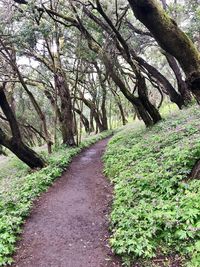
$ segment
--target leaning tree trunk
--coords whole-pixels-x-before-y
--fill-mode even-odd
[[[167,52],[176,58],[184,71],[187,79],[188,87],[192,92],[195,96],[199,103],[200,101],[200,54],[194,44],[184,32],[180,30],[175,21],[168,16],[159,3],[155,0],[128,0],[135,15],[150,31],[161,47]]]
[[[1,128],[0,129],[0,145],[1,145],[7,148],[11,151],[21,160],[25,163],[31,168],[41,168],[45,166],[45,163],[43,159],[35,152],[23,143],[22,139],[17,120],[7,100],[6,96],[4,92],[5,84],[0,89],[0,106],[9,123],[12,135],[12,137],[7,136]]]
[[[10,138],[3,132],[1,128],[0,129],[0,144],[4,146],[14,153],[17,157],[25,163],[31,168],[33,169],[36,168],[43,168],[45,165],[45,163],[42,158],[31,149],[27,146],[20,140],[15,140],[14,138]]]
[[[132,69],[135,74],[138,72],[137,67],[134,62],[133,59],[134,59],[139,62],[140,60],[140,64],[143,64],[150,74],[156,78],[163,86],[166,90],[170,97],[170,100],[177,104],[180,109],[181,109],[184,104],[184,100],[182,98],[176,91],[166,78],[157,70],[152,66],[136,55],[135,51],[131,48],[129,46],[127,42],[120,33],[119,31],[114,25],[110,19],[106,14],[103,9],[99,0],[96,0],[97,4],[97,9],[99,12],[104,18],[108,24],[115,34],[115,38],[116,36],[119,42],[120,42],[121,46],[117,45],[118,50],[120,51],[124,58],[130,65]],[[106,26],[105,30],[109,33],[109,29],[108,31]],[[104,24],[103,26],[101,22],[100,24],[104,29]]]

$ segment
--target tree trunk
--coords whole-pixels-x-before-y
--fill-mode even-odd
[[[95,104],[95,103],[90,100],[85,98],[82,92],[78,92],[80,93],[80,101],[81,99],[84,103],[91,111],[92,116],[94,119],[97,127],[96,128],[96,132],[98,132],[98,128],[100,132],[107,130],[104,127],[104,126],[101,121],[101,115]]]
[[[74,107],[75,108],[73,108],[76,113],[80,116],[80,120],[81,120],[84,126],[86,133],[89,133],[90,131],[90,127],[89,120],[85,117],[81,111],[81,110],[78,109]]]
[[[127,121],[128,122],[125,115],[123,107],[121,101],[120,97],[115,90],[113,90],[110,83],[109,82],[110,89],[114,97],[116,103],[119,109],[122,122],[122,125],[126,125]]]
[[[73,132],[74,126],[74,122],[72,109],[72,105],[70,93],[68,85],[66,82],[65,78],[63,76],[64,74],[57,72],[55,75],[55,83],[58,89],[59,94],[61,102],[61,118],[60,124],[61,122],[61,128],[63,143],[69,146],[75,146],[76,144],[74,138],[74,130]]]
[[[4,146],[14,153],[14,154],[31,168],[41,168],[45,166],[45,164],[44,160],[31,149],[23,143],[21,135],[19,128],[18,123],[12,110],[7,101],[7,100],[6,96],[4,92],[5,84],[0,89],[0,106],[9,123],[12,135],[12,137],[11,138],[6,135],[0,127],[0,145]]]
[[[166,58],[169,64],[169,65],[173,71],[175,75],[177,82],[178,86],[178,90],[184,100],[185,105],[186,104],[188,104],[192,101],[192,97],[190,91],[188,89],[186,82],[183,80],[180,68],[179,67],[175,58],[168,53],[165,53]]]
[[[137,105],[134,105],[137,107],[135,108],[137,111],[139,116],[138,117],[142,119],[146,126],[147,127],[153,126],[154,124],[154,123],[151,117],[147,111],[145,107],[139,98],[138,100],[137,98]]]
[[[143,67],[160,83],[165,90],[169,96],[171,101],[177,104],[177,106],[181,109],[184,104],[184,101],[181,95],[176,92],[176,91],[169,81],[155,68],[148,63],[142,58],[138,56],[132,48],[129,48],[129,46],[126,41],[119,32],[105,13],[99,1],[97,1],[98,5],[98,10],[103,17],[110,26],[114,32],[115,36],[112,33],[111,29],[106,26],[100,19],[95,16],[90,12],[84,8],[84,12],[101,27],[115,40],[116,36],[124,49],[123,53],[122,51],[122,47],[117,45],[118,50],[120,51],[125,59],[131,66],[133,70],[134,71],[135,71],[135,67],[131,58],[130,55]],[[151,35],[150,32],[148,35],[152,36]]]
[[[95,111],[93,112],[95,113],[93,113],[96,124],[96,125],[100,132],[102,132],[106,130],[108,129],[105,129],[103,124],[102,124],[100,119],[101,115],[99,112]],[[98,131],[96,128],[96,134]]]
[[[103,128],[105,129],[103,130],[108,130],[108,124],[107,115],[106,104],[106,100],[107,92],[105,87],[102,87],[102,92],[103,90],[102,95],[103,93],[102,100],[101,108],[102,116],[102,120],[101,118]]]
[[[93,63],[97,71],[99,80],[101,87],[102,91],[102,95],[101,112],[102,114],[101,119],[102,125],[104,130],[108,130],[108,128],[107,114],[106,105],[107,89],[105,83],[105,81],[104,81],[102,76],[102,72],[99,67],[97,63],[97,62],[94,61]]]
[[[133,52],[134,58],[134,59],[150,73],[163,87],[168,95],[169,95],[170,100],[178,106],[180,110],[185,105],[184,100],[184,98],[180,95],[166,78],[154,67],[147,62],[142,58],[138,56],[136,56]]]
[[[141,101],[146,109],[153,120],[154,124],[161,120],[162,119],[160,114],[156,107],[150,102],[148,96],[148,92],[146,84],[145,77],[138,73],[137,78],[138,94]]]
[[[116,101],[117,105],[119,109],[121,118],[122,120],[122,124],[125,125],[126,125],[128,121],[127,120],[125,116],[123,107],[120,101]]]
[[[128,0],[135,15],[150,31],[161,47],[167,52],[176,58],[184,71],[187,79],[188,87],[192,92],[200,103],[200,54],[193,43],[185,33],[177,26],[176,22],[167,15],[159,3],[155,0]]]
[[[106,67],[107,71],[112,79],[126,98],[131,102],[133,106],[137,108],[139,114],[147,127],[152,126],[154,123],[151,117],[143,104],[140,99],[134,96],[126,87],[126,86],[119,76],[117,74],[114,69],[113,65],[111,61],[105,53],[104,53],[103,57],[103,61]]]
[[[44,132],[45,140],[47,144],[48,149],[48,153],[50,153],[53,151],[51,150],[52,142],[49,133],[47,129],[47,126],[46,119],[45,115],[40,107],[40,106],[37,102],[32,92],[29,90],[19,69],[16,62],[16,58],[15,57],[13,62],[12,58],[12,54],[10,62],[13,69],[13,70],[18,77],[21,84],[28,95],[30,99],[32,104],[36,111],[42,123],[43,128]]]
[[[93,112],[94,111],[90,110],[90,132],[94,132],[94,123],[93,118],[94,120]]]
[[[36,168],[43,168],[45,165],[45,163],[40,156],[27,146],[21,141],[20,140],[16,140],[13,138],[8,138],[2,130],[0,127],[0,143],[11,151],[21,160],[25,163],[31,168],[33,169]]]

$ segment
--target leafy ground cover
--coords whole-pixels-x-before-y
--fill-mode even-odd
[[[56,151],[47,159],[49,164],[47,167],[35,172],[27,174],[28,170],[26,166],[16,159],[14,158],[9,162],[5,162],[5,174],[1,173],[0,188],[0,266],[3,266],[12,262],[12,254],[15,250],[15,245],[18,235],[21,231],[23,223],[30,211],[34,200],[52,184],[55,179],[59,177],[69,164],[72,158],[76,155],[83,149],[100,140],[112,134],[109,131],[104,133],[90,137],[82,142],[78,148],[67,148],[63,147]],[[6,169],[9,165],[12,172]]]
[[[114,136],[109,143],[107,150],[104,156],[105,166],[105,172],[114,184],[114,199],[111,217],[111,222],[112,236],[110,242],[113,249],[116,253],[122,256],[125,264],[129,265],[134,262],[138,266],[171,266],[168,260],[172,258],[178,258],[179,266],[185,266],[196,267],[200,266],[200,180],[196,179],[187,179],[194,164],[200,157],[200,111],[198,107],[194,106],[186,110],[177,113],[153,127],[149,129],[142,128],[138,130],[129,126]],[[161,262],[159,259],[163,259],[161,265],[156,265],[156,262]]]

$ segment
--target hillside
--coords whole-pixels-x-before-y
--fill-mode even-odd
[[[123,257],[125,263],[136,262],[141,266],[149,266],[148,263],[153,263],[157,266],[200,266],[200,235],[199,231],[200,223],[200,181],[195,179],[190,179],[189,175],[195,163],[200,157],[200,128],[199,124],[200,112],[197,106],[172,115],[152,128],[147,129],[130,126],[126,127],[111,139],[104,157],[105,165],[105,172],[114,184],[114,201],[111,217],[112,237],[110,242],[115,252]]]

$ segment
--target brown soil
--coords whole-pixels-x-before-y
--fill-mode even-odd
[[[108,139],[104,139],[83,152],[73,160],[69,168],[60,179],[57,180],[47,193],[43,194],[34,206],[30,216],[24,226],[21,240],[18,245],[17,251],[14,257],[15,263],[11,266],[28,267],[117,267],[121,266],[120,262],[112,253],[108,245],[108,214],[110,205],[112,198],[112,188],[102,173],[103,165],[102,167],[101,156],[105,149]]]

